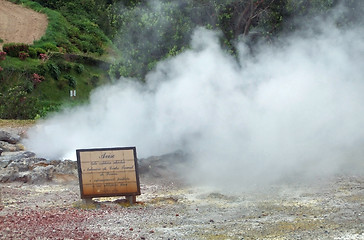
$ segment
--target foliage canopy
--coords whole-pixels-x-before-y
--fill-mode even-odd
[[[96,0],[10,0],[16,3],[21,4],[48,15],[49,25],[45,35],[24,51],[23,45],[11,44],[6,45],[8,58],[0,64],[0,118],[33,118],[59,108],[59,104],[70,89],[76,88],[84,100],[91,90],[104,82],[106,69],[113,80],[122,76],[134,78],[144,81],[146,74],[155,67],[158,61],[174,56],[189,48],[191,35],[196,27],[203,27],[221,32],[221,44],[230,54],[235,54],[234,43],[238,40],[243,40],[253,49],[257,42],[273,43],[282,34],[298,30],[302,27],[302,22],[308,22],[313,17],[331,15],[333,9],[342,7],[340,14],[336,17],[337,25],[344,28],[361,21],[364,11],[364,1],[352,0]],[[100,58],[106,59],[111,51],[113,59],[112,64],[101,62]],[[20,52],[30,57],[22,61],[16,59]],[[34,74],[43,80],[34,85]],[[8,115],[13,111],[15,115]]]

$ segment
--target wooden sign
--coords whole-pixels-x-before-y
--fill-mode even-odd
[[[140,187],[137,162],[136,149],[135,147],[128,147],[124,148],[114,148],[92,149],[82,149],[76,150],[77,156],[78,169],[80,186],[81,198],[86,199],[97,197],[124,196],[133,196],[140,195]]]

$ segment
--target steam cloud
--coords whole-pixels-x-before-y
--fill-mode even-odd
[[[101,87],[93,92],[89,105],[67,110],[41,122],[29,132],[29,138],[25,143],[27,147],[46,158],[75,158],[75,149],[80,148],[127,146],[136,146],[140,158],[182,150],[187,152],[193,161],[192,166],[186,174],[196,181],[213,185],[245,186],[272,182],[290,177],[308,178],[315,176],[340,173],[345,170],[363,169],[364,131],[364,51],[363,30],[353,28],[346,30],[336,28],[332,22],[327,21],[311,29],[305,30],[283,39],[280,45],[263,45],[252,56],[243,42],[238,44],[239,54],[238,61],[219,47],[219,33],[200,28],[194,32],[191,49],[158,65],[156,69],[147,75],[147,84],[143,85],[129,79],[122,79],[115,84]]]

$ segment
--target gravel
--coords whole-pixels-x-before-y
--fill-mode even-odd
[[[290,184],[267,187],[259,190],[229,194],[215,191],[204,188],[172,183],[161,184],[160,179],[153,180],[148,176],[141,176],[141,189],[142,195],[137,197],[137,204],[131,206],[125,203],[123,197],[94,199],[94,204],[85,204],[80,200],[78,180],[55,179],[45,184],[34,184],[15,182],[1,184],[2,209],[0,213],[0,229],[4,229],[0,234],[0,239],[364,239],[364,176],[339,176],[329,179],[316,180],[315,184]]]
[[[219,191],[209,188],[189,185],[174,171],[176,166],[183,166],[187,156],[180,152],[139,160],[141,191],[141,195],[137,197],[137,204],[129,205],[124,197],[98,198],[91,203],[84,203],[80,198],[79,186],[75,161],[43,160],[29,152],[22,151],[4,152],[0,158],[4,181],[0,183],[0,239],[240,239],[364,239],[364,176],[351,174],[315,179],[308,183],[293,182],[236,192]]]

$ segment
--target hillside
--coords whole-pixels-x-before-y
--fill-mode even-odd
[[[71,15],[47,8],[33,1],[10,1],[0,0],[0,47],[2,54],[0,60],[0,119],[32,119],[42,117],[51,112],[60,110],[64,104],[73,105],[87,100],[91,91],[96,87],[109,82],[108,70],[110,62],[104,60],[109,56],[108,52],[112,44],[99,28],[87,18],[80,16],[76,19]],[[70,90],[77,90],[77,97],[70,99]]]
[[[201,27],[220,32],[219,41],[225,51],[233,56],[239,54],[235,44],[240,38],[254,52],[263,44],[270,45],[280,43],[280,35],[305,29],[297,23],[307,22],[314,16],[330,16],[337,3],[321,0],[299,1],[292,0],[282,1],[256,1],[256,5],[252,5],[254,1],[238,0],[220,1],[204,1],[188,0],[160,2],[159,7],[144,0],[118,0],[112,1],[72,0],[0,0],[0,46],[4,51],[0,58],[0,119],[32,119],[45,116],[49,112],[58,111],[65,102],[78,103],[89,99],[90,92],[98,86],[115,81],[122,77],[136,79],[146,83],[146,75],[154,70],[159,62],[176,56],[190,48],[190,40],[196,29]],[[349,10],[341,15],[335,24],[343,28],[360,21],[364,7],[362,1],[345,0],[343,4]],[[70,99],[70,90],[77,90],[77,98]],[[31,107],[32,111],[25,113]],[[15,45],[14,42],[23,42]]]
[[[47,28],[48,22],[47,16],[44,14],[36,12],[32,10],[10,2],[5,0],[0,0],[0,38],[4,41],[1,43],[0,41],[0,50],[3,44],[12,42],[32,44],[34,40],[38,40],[44,35]]]

